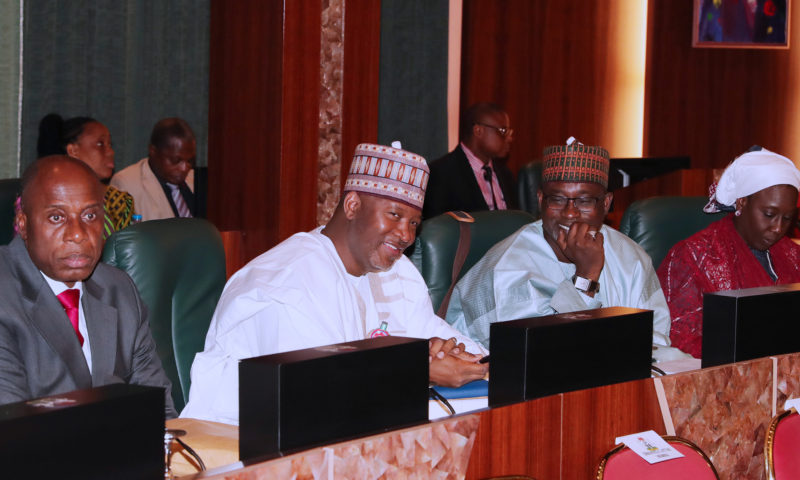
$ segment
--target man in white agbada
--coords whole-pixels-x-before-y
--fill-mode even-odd
[[[485,376],[488,365],[478,363],[485,351],[434,314],[426,285],[416,268],[403,254],[403,250],[413,242],[420,219],[428,173],[427,165],[422,157],[398,148],[360,144],[344,187],[345,194],[328,224],[306,233],[298,233],[255,259],[234,275],[226,285],[212,320],[203,352],[197,354],[192,367],[190,399],[181,416],[237,424],[238,420],[238,360],[245,358],[387,335],[430,338],[430,382],[447,386],[457,386]]]
[[[670,314],[650,258],[643,249],[625,235],[603,224],[611,204],[612,194],[607,191],[609,161],[607,151],[601,147],[586,146],[571,140],[569,144],[544,149],[542,185],[538,197],[542,219],[524,227],[496,245],[459,281],[453,293],[446,318],[450,324],[488,348],[490,324],[494,322],[614,306],[650,309],[654,311],[653,343],[655,360],[669,360],[686,357],[680,350],[669,347]]]

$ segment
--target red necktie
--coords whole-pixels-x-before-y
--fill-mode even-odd
[[[78,338],[81,347],[85,341],[79,330],[79,308],[80,290],[76,289],[69,289],[56,296],[61,303],[67,315]]]

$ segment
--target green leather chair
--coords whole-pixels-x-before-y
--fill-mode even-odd
[[[207,220],[192,218],[173,218],[143,222],[114,233],[106,242],[102,260],[125,271],[131,276],[148,308],[150,325],[165,371],[172,383],[172,394],[176,409],[180,412],[188,400],[190,384],[190,369],[196,353],[203,350],[206,333],[226,280],[225,257],[221,236],[215,227]]]
[[[651,257],[654,267],[658,268],[662,261],[673,246],[680,241],[707,227],[712,222],[721,219],[724,213],[708,214],[702,210],[708,201],[708,197],[691,197],[661,196],[635,201],[624,212],[620,225],[620,231],[627,235],[641,246]]]
[[[453,265],[460,234],[459,222],[446,213],[423,222],[409,257],[422,275],[428,287],[434,310],[438,310],[451,284]],[[536,220],[534,216],[524,211],[516,210],[504,210],[500,211],[482,211],[470,213],[475,221],[470,224],[471,239],[469,251],[459,275],[459,279],[495,244],[513,233],[523,226]]]
[[[527,164],[520,169],[518,173],[518,191],[520,208],[530,213],[537,219],[541,216],[539,209],[537,193],[541,185],[542,169],[542,162],[538,159]]]
[[[12,178],[8,179],[0,179],[0,245],[5,245],[9,243],[13,237],[14,233],[13,227],[15,214],[14,207],[14,203],[19,193],[21,182],[19,178]]]

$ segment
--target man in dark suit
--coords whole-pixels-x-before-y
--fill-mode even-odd
[[[430,175],[423,212],[423,218],[430,218],[451,210],[471,211],[513,209],[518,207],[515,181],[511,172],[504,163],[496,161],[507,156],[513,139],[513,131],[510,127],[509,117],[499,106],[489,103],[479,103],[469,107],[462,115],[460,129],[460,144],[452,152],[430,163]]]
[[[165,388],[166,414],[168,418],[176,416],[170,394],[171,385],[163,370],[149,327],[146,309],[131,279],[122,271],[98,262],[102,251],[103,205],[103,188],[93,171],[83,162],[64,156],[50,156],[38,160],[27,169],[22,178],[21,208],[15,219],[19,234],[8,246],[0,247],[0,404],[115,383],[128,383]]]

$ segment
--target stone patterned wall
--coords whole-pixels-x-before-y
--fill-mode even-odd
[[[764,463],[763,448],[766,429],[772,416],[773,365],[770,357],[756,360],[661,377],[677,435],[694,441],[712,460],[722,480],[764,479]]]
[[[778,413],[782,412],[784,404],[787,399],[800,397],[800,355],[796,354],[790,354],[777,357],[777,395],[776,404]]]
[[[344,18],[345,0],[322,0],[320,75],[319,142],[318,196],[317,207],[317,225],[326,224],[331,217],[339,200],[342,150],[342,109],[344,50]]]
[[[480,420],[477,415],[466,415],[455,418],[314,449],[283,458],[265,462],[230,472],[215,474],[209,471],[202,479],[255,480],[277,478],[292,478],[308,480],[344,480],[401,479],[464,479]]]

